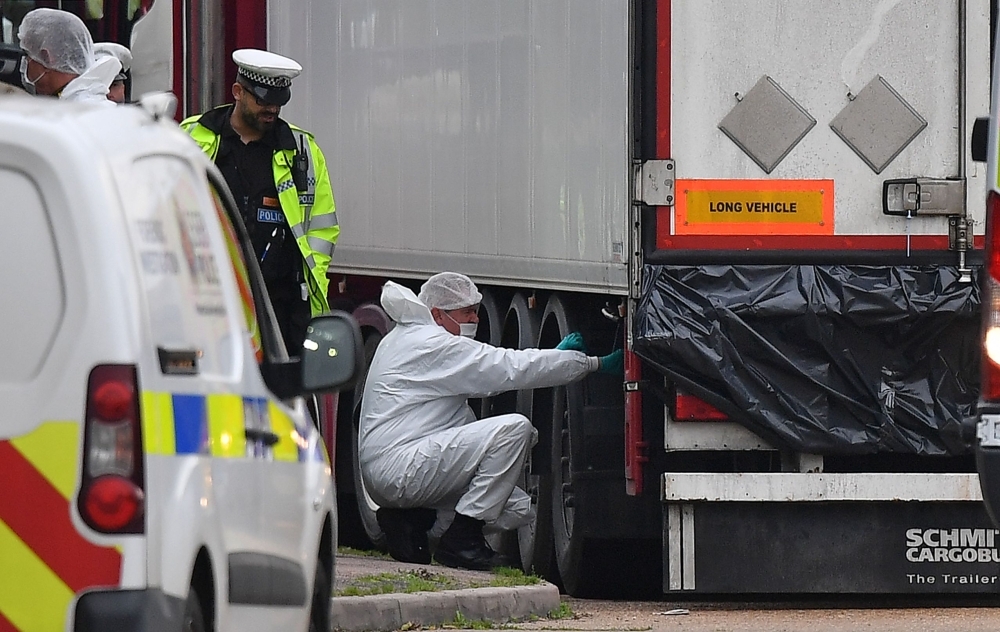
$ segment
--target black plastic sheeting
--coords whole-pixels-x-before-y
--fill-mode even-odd
[[[960,422],[973,414],[979,391],[979,267],[973,269],[973,283],[960,283],[957,266],[872,266],[747,265],[649,266],[644,267],[643,287],[635,322],[635,352],[676,384],[724,412],[777,447],[813,454],[915,453],[925,455],[962,454],[970,451],[961,439]]]

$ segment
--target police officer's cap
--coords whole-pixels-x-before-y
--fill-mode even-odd
[[[255,49],[241,49],[233,52],[232,57],[238,68],[237,78],[239,82],[261,101],[273,105],[283,106],[290,100],[291,94],[290,87],[292,79],[299,75],[302,70],[301,65],[289,58],[271,52]]]

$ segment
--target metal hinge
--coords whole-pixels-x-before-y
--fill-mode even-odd
[[[651,160],[637,163],[635,182],[634,201],[651,206],[673,206],[675,197],[675,170],[674,160]]]
[[[949,222],[949,250],[960,251],[967,251],[973,249],[973,241],[972,237],[974,228],[974,221],[971,217],[953,216],[948,218]]]
[[[929,216],[965,216],[966,182],[964,178],[950,179],[912,178],[912,179],[885,180],[883,187],[883,214],[908,217]]]

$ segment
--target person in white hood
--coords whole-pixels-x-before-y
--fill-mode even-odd
[[[99,60],[103,57],[112,57],[118,60],[120,67],[119,71],[110,84],[107,99],[121,105],[127,101],[126,84],[132,60],[131,51],[123,45],[113,42],[98,42],[94,44],[94,57]]]
[[[381,506],[376,517],[385,534],[390,554],[400,562],[430,563],[427,532],[434,523],[436,510],[455,511],[454,519],[441,537],[433,558],[446,566],[485,570],[502,562],[484,540],[483,528],[514,529],[532,521],[530,497],[516,486],[537,433],[524,415],[510,414],[477,420],[466,400],[505,391],[565,385],[595,371],[619,374],[622,370],[622,350],[600,358],[586,355],[580,334],[568,335],[557,348],[516,350],[496,347],[474,340],[481,294],[468,276],[445,271],[425,281],[418,298],[408,289],[389,281],[383,287],[380,303],[397,325],[381,342],[373,358],[363,392],[359,433],[359,457],[363,480],[373,499]]]
[[[115,105],[107,100],[109,86],[121,69],[121,64],[115,57],[105,57],[95,62],[92,37],[82,20],[71,12],[39,7],[27,13],[19,26],[18,37],[24,55],[21,60],[22,83],[27,91],[33,94],[58,97],[65,100]]]

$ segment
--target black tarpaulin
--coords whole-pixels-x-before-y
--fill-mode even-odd
[[[634,348],[637,354],[687,391],[710,403],[775,445],[799,452],[822,454],[893,452],[938,455],[968,452],[960,437],[960,421],[973,413],[979,390],[979,268],[974,269],[972,283],[960,283],[956,266],[877,266],[741,265],[645,266],[642,293],[636,314]]]

